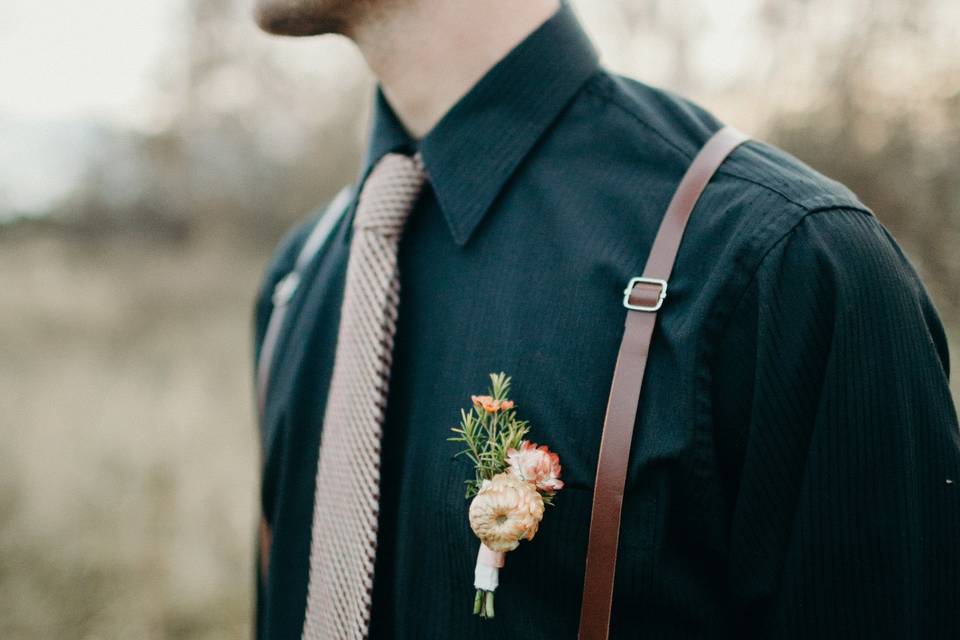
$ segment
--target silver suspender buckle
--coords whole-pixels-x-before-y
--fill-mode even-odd
[[[623,306],[628,309],[633,311],[654,312],[660,309],[666,296],[667,288],[667,281],[663,279],[647,277],[632,277],[624,291]],[[631,303],[630,298],[634,288],[639,284],[645,284],[659,287],[660,291],[656,303],[652,305],[646,305]]]

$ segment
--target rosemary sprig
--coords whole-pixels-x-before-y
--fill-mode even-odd
[[[511,378],[502,372],[497,374],[490,374],[491,384],[488,396],[475,398],[470,411],[461,410],[461,421],[459,426],[451,429],[457,435],[447,439],[452,442],[461,442],[466,446],[454,456],[465,456],[474,464],[475,478],[466,481],[466,499],[475,496],[483,482],[506,470],[507,466],[506,456],[509,449],[518,448],[530,428],[528,422],[517,419],[513,403],[509,398]]]

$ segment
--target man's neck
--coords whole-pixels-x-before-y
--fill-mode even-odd
[[[372,13],[362,24],[354,25],[347,35],[357,44],[380,83],[387,100],[411,136],[421,139],[480,78],[515,46],[551,16],[559,7],[559,0],[408,0],[401,2],[384,2],[381,10]]]

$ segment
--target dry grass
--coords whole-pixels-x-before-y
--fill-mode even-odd
[[[220,241],[175,247],[130,237],[73,241],[59,234],[31,235],[0,230],[0,396],[0,600],[0,638],[232,638],[249,636],[252,577],[251,545],[256,501],[256,446],[249,387],[249,308],[264,256]]]

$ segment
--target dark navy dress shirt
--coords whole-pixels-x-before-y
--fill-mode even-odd
[[[769,145],[751,141],[734,152],[715,176],[692,215],[658,320],[635,431],[625,497],[612,618],[612,638],[960,638],[960,436],[948,385],[948,356],[943,327],[915,271],[884,227],[850,191]],[[604,71],[570,9],[565,6],[489,71],[420,142],[411,140],[379,94],[361,181],[374,163],[387,152],[421,152],[430,178],[404,232],[400,253],[402,291],[382,452],[381,508],[370,637],[422,640],[575,638],[577,631],[594,476],[606,403],[625,316],[621,293],[630,277],[640,274],[668,201],[694,155],[721,123],[690,101]],[[272,532],[268,572],[258,578],[257,628],[260,639],[299,639],[306,597],[315,473],[339,320],[353,211],[349,211],[306,272],[279,343],[263,427],[262,510]],[[531,437],[560,454],[565,485],[534,539],[507,555],[493,621],[472,616],[473,572],[478,543],[468,524],[464,482],[473,471],[446,439],[472,394],[485,393],[490,371],[512,374],[519,416],[532,424]],[[258,350],[269,317],[273,285],[290,270],[312,224],[310,220],[283,241],[267,273],[256,312]]]

